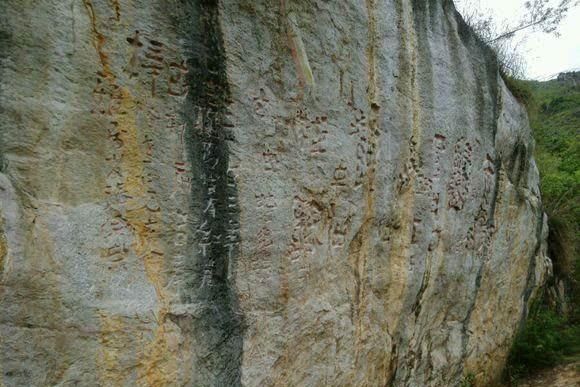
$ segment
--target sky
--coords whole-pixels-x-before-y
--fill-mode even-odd
[[[555,76],[562,71],[580,70],[580,5],[570,10],[566,18],[561,22],[559,30],[560,38],[550,34],[535,32],[531,34],[525,32],[519,35],[519,39],[528,35],[520,46],[520,50],[526,61],[526,78],[544,80]],[[488,10],[493,13],[496,19],[500,21],[506,19],[518,21],[523,7],[524,0],[456,0],[460,13],[462,4],[470,2],[477,4],[483,10]]]

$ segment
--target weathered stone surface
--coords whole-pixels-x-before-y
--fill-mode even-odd
[[[0,173],[0,383],[9,386],[81,385],[208,386],[385,386],[456,386],[470,372],[482,386],[497,378],[525,308],[550,266],[542,243],[546,234],[526,113],[504,86],[492,56],[470,33],[448,0],[333,1],[315,0],[114,0],[5,0],[0,3]]]
[[[560,365],[550,369],[543,370],[536,374],[528,377],[527,379],[520,382],[521,387],[542,387],[546,386],[557,387],[568,387],[580,385],[580,362],[576,361],[571,363]]]

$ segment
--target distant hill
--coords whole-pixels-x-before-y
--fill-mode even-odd
[[[574,223],[576,227],[580,226],[579,188],[580,184],[580,72],[569,72],[560,74],[556,79],[544,82],[530,81],[529,85],[532,90],[534,102],[530,114],[531,123],[537,144],[536,157],[541,171],[543,195],[549,212],[566,217],[570,221]]]

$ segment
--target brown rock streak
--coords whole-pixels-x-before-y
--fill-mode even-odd
[[[377,40],[376,0],[366,0],[368,16],[368,31],[369,37],[367,49],[368,76],[367,99],[370,110],[368,123],[369,127],[369,158],[367,162],[367,172],[363,182],[364,198],[364,213],[361,227],[349,246],[349,259],[353,268],[353,272],[355,283],[354,306],[355,320],[355,365],[359,363],[364,340],[367,336],[364,325],[364,307],[366,303],[366,283],[367,262],[371,252],[371,234],[375,210],[376,161],[377,138],[379,134],[379,116],[380,106],[377,100],[378,96],[377,67]]]

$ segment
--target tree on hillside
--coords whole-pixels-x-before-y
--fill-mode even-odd
[[[536,0],[522,1],[521,10],[521,17],[517,20],[497,20],[491,16],[492,12],[482,8],[479,0],[456,0],[456,4],[466,22],[470,25],[483,41],[490,45],[497,53],[503,71],[513,77],[523,77],[525,64],[522,56],[518,53],[519,47],[528,35],[533,32],[540,32],[558,35],[558,27],[571,8],[580,5],[580,0]],[[520,35],[520,39],[515,38]]]

